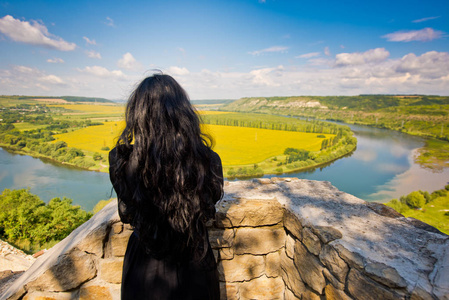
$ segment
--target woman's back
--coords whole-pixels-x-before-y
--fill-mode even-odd
[[[122,299],[218,299],[218,280],[215,260],[208,239],[205,221],[214,217],[215,211],[214,205],[222,196],[223,177],[220,157],[210,149],[210,139],[201,133],[199,119],[188,99],[187,95],[174,79],[166,75],[154,75],[147,78],[138,86],[129,99],[126,111],[126,126],[115,147],[110,153],[110,177],[118,196],[119,212],[122,221],[133,226],[134,232],[129,241],[124,261],[122,284]]]

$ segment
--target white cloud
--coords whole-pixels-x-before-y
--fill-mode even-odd
[[[100,59],[102,58],[100,53],[93,50],[86,50],[85,52],[88,57],[91,58],[95,58]]]
[[[320,52],[311,52],[313,53],[308,53],[297,56],[294,58],[303,58],[308,59],[314,57],[316,57],[320,55]]]
[[[115,26],[113,19],[109,18],[111,17],[106,17],[106,21],[103,23],[106,24],[108,26],[112,27],[116,27]]]
[[[55,75],[48,75],[40,78],[40,80],[48,83],[55,84],[63,84],[64,82],[61,78]]]
[[[105,78],[109,78],[126,79],[126,75],[120,70],[114,70],[110,71],[106,68],[99,66],[87,66],[83,69],[78,69],[78,71],[91,74],[97,77]]]
[[[47,59],[47,62],[50,63],[64,63],[64,60],[60,58],[54,58],[52,59]]]
[[[189,70],[187,68],[183,67],[172,66],[167,69],[167,73],[171,74],[175,76],[179,76],[186,75],[190,74]]]
[[[124,54],[121,59],[118,60],[117,64],[119,68],[130,70],[138,70],[142,67],[140,63],[137,61],[135,59],[131,53],[128,52]]]
[[[254,70],[249,73],[252,78],[251,79],[252,83],[258,86],[276,87],[280,86],[280,84],[277,79],[275,78],[283,76],[281,74],[284,69],[285,68],[281,65],[275,68],[266,68]]]
[[[274,53],[272,52],[285,53],[289,48],[290,47],[280,46],[275,46],[267,48],[261,50],[251,51],[253,52],[248,52],[249,54],[254,55],[259,55],[265,53]]]
[[[418,19],[411,22],[415,23],[419,23],[435,19],[440,18],[440,16],[436,16],[432,17],[428,17],[420,19]]]
[[[30,94],[35,95],[42,91],[44,95],[48,95],[49,91],[59,91],[68,87],[65,80],[53,74],[48,74],[44,71],[26,66],[20,65],[13,65],[11,69],[5,70],[0,69],[0,89],[7,94]]]
[[[308,65],[312,66],[321,67],[329,67],[334,65],[334,60],[330,58],[312,58],[308,60]]]
[[[449,52],[441,52],[431,51],[418,56],[412,53],[408,54],[401,59],[396,69],[399,73],[409,73],[413,75],[418,75],[427,78],[438,78],[443,77],[449,75]]]
[[[31,67],[21,66],[14,66],[14,70],[20,73],[24,73],[28,74],[37,73],[37,69],[29,68]]]
[[[91,40],[88,38],[84,36],[83,35],[83,39],[87,42],[85,43],[91,45],[96,45],[96,41],[95,40]]]
[[[255,96],[283,96],[306,95],[350,95],[370,93],[411,93],[449,95],[449,52],[429,52],[419,56],[411,53],[401,58],[390,58],[388,50],[381,49],[373,49],[360,53],[351,53],[343,65],[336,67],[336,59],[324,59],[315,65],[310,63],[306,65],[294,66],[262,67],[246,72],[238,72],[230,71],[224,72],[205,70],[198,72],[192,72],[178,79],[188,92],[192,99],[235,98]]]
[[[449,53],[432,51],[420,55],[410,53],[401,58],[387,57],[388,51],[381,48],[358,53],[349,53],[343,63],[337,66],[336,61],[344,61],[338,55],[331,57],[320,56],[309,59],[306,65],[299,63],[295,66],[264,66],[245,71],[236,71],[232,69],[221,71],[211,69],[195,70],[180,66],[173,66],[163,71],[168,74],[173,75],[187,91],[192,99],[238,98],[252,96],[336,95],[350,95],[372,93],[409,93],[449,95]],[[79,72],[62,76],[56,73],[50,74],[30,66],[22,65],[0,70],[0,89],[4,94],[61,95],[66,94],[125,99],[143,74],[125,74],[119,69],[113,70],[100,66],[90,66],[77,69]]]
[[[67,42],[61,38],[49,33],[47,27],[44,25],[35,21],[27,22],[29,21],[22,21],[9,15],[7,15],[0,19],[0,31],[14,41],[34,45],[41,46],[62,51],[71,51],[76,48],[76,44]]]
[[[324,53],[326,56],[330,56],[331,55],[329,47],[328,46],[324,48]]]
[[[425,28],[420,30],[399,31],[384,35],[382,38],[386,38],[388,41],[399,42],[403,42],[420,41],[425,42],[430,41],[441,38],[443,36],[444,32],[432,29],[433,28]]]
[[[378,62],[386,60],[390,54],[385,48],[377,48],[375,49],[371,49],[365,52],[361,53],[357,52],[353,53],[341,53],[336,55],[335,65],[339,66],[354,65],[359,65],[367,63]]]

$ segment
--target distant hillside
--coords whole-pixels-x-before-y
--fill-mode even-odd
[[[210,105],[227,104],[232,102],[236,100],[230,99],[209,99],[207,100],[191,100],[190,102],[194,105]]]
[[[421,95],[360,95],[356,96],[308,96],[286,97],[259,97],[243,98],[222,106],[218,110],[251,113],[258,113],[293,116],[323,120],[339,121],[351,124],[360,124],[400,131],[409,134],[435,138],[445,141],[449,141],[449,96]],[[449,157],[449,145],[447,143],[437,149],[439,154],[428,155],[438,157],[442,164],[446,165]],[[439,148],[443,147],[444,151]]]
[[[54,97],[44,97],[46,96],[40,97],[35,97],[23,96],[19,98],[21,98],[23,97],[35,99],[61,99],[65,100],[69,102],[90,102],[109,103],[113,103],[113,101],[104,98],[90,97],[68,96]]]
[[[382,109],[386,109],[391,107],[408,106],[437,105],[449,105],[449,97],[445,96],[421,95],[360,95],[358,96],[308,96],[286,97],[258,97],[242,98],[231,103],[225,105],[220,109],[225,110],[245,112],[264,112],[266,113],[273,112],[273,109],[293,109],[293,111],[302,110],[306,108],[338,110],[341,109],[346,110],[370,112]]]
[[[68,102],[87,102],[108,103],[113,103],[115,102],[104,98],[91,97],[69,96],[58,96],[60,97],[52,96],[25,96],[15,95],[11,96],[3,95],[4,96],[0,96],[0,100],[3,99],[14,100],[18,100],[23,102],[39,100],[45,101],[52,100],[64,100]]]

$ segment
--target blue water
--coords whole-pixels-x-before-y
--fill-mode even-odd
[[[323,168],[319,168],[312,171],[300,173],[293,173],[283,176],[290,176],[309,179],[330,181],[334,185],[340,189],[363,198],[376,191],[376,187],[392,179],[396,174],[404,172],[410,167],[408,160],[411,151],[423,145],[422,140],[411,137],[402,138],[402,136],[396,132],[370,128],[370,131],[360,126],[351,126],[357,141],[357,148],[355,152],[348,157],[335,161],[330,165]]]
[[[57,197],[66,197],[72,199],[74,204],[80,205],[87,210],[91,210],[99,200],[110,199],[112,186],[110,183],[108,174],[104,173],[82,170],[77,168],[58,165],[50,162],[24,155],[12,154],[1,148],[0,149],[0,192],[6,188],[11,189],[16,189],[29,188],[32,193],[38,195],[43,201],[47,202],[51,199]],[[115,193],[111,195],[115,198]]]
[[[423,168],[413,162],[413,156],[418,148],[424,145],[424,139],[393,131],[373,128],[365,126],[351,125],[350,126],[358,140],[357,150],[350,155],[337,160],[327,165],[309,171],[279,175],[268,175],[264,177],[295,177],[307,179],[329,181],[339,189],[368,201],[387,201],[419,189],[431,192],[444,187],[449,181],[449,167],[437,173]],[[98,201],[110,198],[112,187],[107,174],[58,165],[28,156],[12,154],[0,148],[0,191],[6,188],[13,189],[28,188],[46,202],[55,197],[67,197],[73,199],[73,203],[79,205],[90,211]]]

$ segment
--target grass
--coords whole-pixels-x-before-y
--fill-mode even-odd
[[[420,210],[416,210],[412,209],[406,211],[402,213],[405,217],[412,217],[420,220],[432,226],[449,235],[449,194],[443,197],[439,197],[427,204]]]
[[[124,111],[124,106],[120,105],[116,105],[112,104],[108,105],[104,104],[99,105],[89,104],[57,104],[55,105],[46,105],[49,107],[61,107],[70,110],[76,111],[80,113],[99,113],[106,114],[123,113]]]
[[[14,123],[14,127],[19,130],[22,131],[27,131],[42,128],[44,128],[48,126],[48,124],[41,124],[43,125],[34,124],[26,122],[23,122],[19,123]]]
[[[445,167],[449,167],[449,143],[447,142],[435,139],[428,139],[425,146],[419,150],[419,156],[415,159],[418,163],[427,168],[439,170]]]

